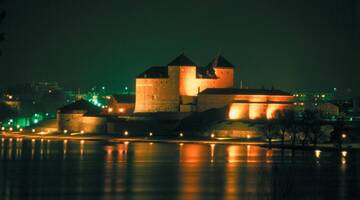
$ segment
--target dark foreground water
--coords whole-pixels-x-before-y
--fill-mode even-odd
[[[115,144],[99,142],[57,141],[38,140],[34,141],[2,139],[0,153],[0,200],[37,200],[60,199],[66,200],[113,199],[135,200],[140,199],[162,199],[166,200],[175,199],[257,199],[359,199],[360,189],[360,152],[349,152],[345,155],[335,152],[296,152],[292,155],[291,151],[269,150],[253,146],[235,145],[187,144],[139,143],[125,143]]]

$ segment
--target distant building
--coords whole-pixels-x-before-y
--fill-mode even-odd
[[[57,82],[36,82],[31,84],[32,88],[37,92],[48,92],[50,93],[54,91],[62,90]]]
[[[328,118],[335,117],[339,115],[340,113],[340,109],[338,105],[332,103],[328,103],[328,102],[326,103],[322,103],[322,104],[318,106],[319,111],[320,111],[322,116]]]
[[[123,114],[130,114],[134,112],[135,106],[135,95],[131,94],[113,94],[115,95],[108,96],[108,103],[107,112],[110,114],[122,115]]]
[[[59,109],[57,115],[58,131],[65,133],[106,133],[107,129],[106,118],[101,116],[101,109],[98,107],[85,100],[82,99],[67,105]]]

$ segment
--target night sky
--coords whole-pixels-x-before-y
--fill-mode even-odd
[[[6,41],[0,44],[4,54],[0,57],[1,76],[0,81],[1,86],[34,81],[57,81],[66,87],[90,87],[94,85],[105,85],[116,90],[127,84],[134,88],[135,76],[150,66],[157,65],[165,65],[183,51],[199,65],[206,65],[217,53],[221,49],[222,55],[239,68],[238,76],[247,87],[273,87],[288,90],[326,90],[336,87],[340,89],[350,88],[360,95],[360,61],[359,57],[360,49],[359,35],[360,31],[360,5],[358,0],[318,0],[290,1],[250,0],[246,1],[208,0],[204,1],[188,0],[176,1],[166,0],[162,1],[150,0],[108,0],[104,1],[82,0],[5,0],[2,6],[7,12],[7,17],[0,27],[7,35]]]

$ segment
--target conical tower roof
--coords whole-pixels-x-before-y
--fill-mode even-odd
[[[234,68],[235,66],[222,56],[220,55],[218,56],[217,56],[206,66],[211,67],[221,67],[230,68]]]
[[[177,57],[168,64],[168,66],[196,66],[196,64],[189,58],[183,53]]]

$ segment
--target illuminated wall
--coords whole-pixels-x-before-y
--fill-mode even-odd
[[[181,96],[197,96],[197,95],[199,91],[199,82],[196,78],[196,67],[194,66],[182,66],[178,68],[180,68],[179,81],[179,92]]]
[[[225,68],[215,67],[215,73],[218,78],[216,81],[216,85],[215,88],[227,88],[234,87],[234,69],[232,68]]]
[[[235,120],[242,119],[259,119],[263,118],[270,119],[275,117],[275,113],[280,110],[288,109],[292,108],[292,96],[260,95],[241,95],[241,96],[242,102],[235,102],[230,104],[229,111],[229,119]],[[244,97],[248,97],[246,101]],[[236,99],[238,98],[233,98]]]
[[[200,92],[208,88],[228,88],[233,87],[234,77],[234,69],[232,68],[214,68],[217,77],[216,79],[212,78],[197,78],[196,75],[196,67],[194,66],[181,66],[180,69],[179,82],[179,86],[180,96],[197,96],[199,92]]]
[[[136,78],[136,97],[135,112],[179,112],[179,103],[180,99],[179,94],[179,67],[169,67],[168,72],[169,78]]]
[[[180,101],[181,97],[196,97],[198,93],[208,88],[226,88],[233,87],[234,77],[233,68],[215,68],[215,71],[218,78],[197,78],[196,73],[196,66],[168,66],[168,78],[140,78],[136,79],[136,97],[135,112],[165,112],[194,111],[195,109],[189,105],[184,106],[180,105],[182,101]]]
[[[108,102],[108,104],[107,113],[110,114],[118,115],[125,114],[129,114],[133,113],[133,112],[135,108],[135,104],[133,103],[127,103],[117,102],[112,96],[111,98]]]
[[[238,95],[234,94],[222,95],[208,95],[204,94],[198,96],[198,100],[197,111],[201,112],[213,108],[222,108],[229,105],[229,110],[228,117],[233,120],[240,119],[254,119],[265,118],[269,119],[272,118],[277,110],[281,110],[292,107],[292,96],[266,95]]]
[[[79,133],[84,130],[84,133],[106,133],[107,129],[106,128],[107,123],[106,118],[97,116],[84,116],[84,113],[83,113],[76,112],[67,114],[59,113],[57,115],[58,131],[62,133],[65,129],[69,133]]]

